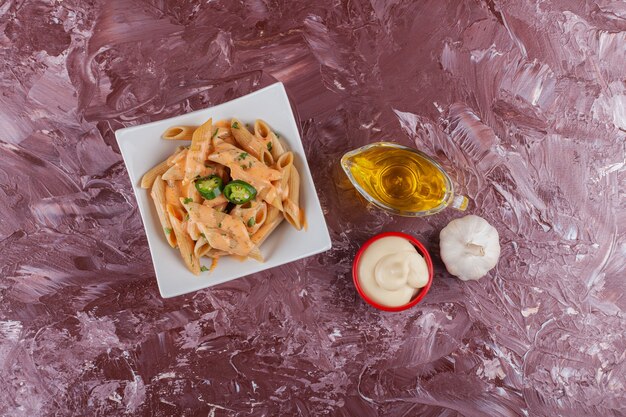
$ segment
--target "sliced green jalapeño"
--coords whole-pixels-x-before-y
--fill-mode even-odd
[[[257,190],[251,185],[246,182],[239,180],[234,180],[226,185],[224,189],[224,195],[229,202],[239,205],[244,204],[250,201],[255,198],[257,194]]]
[[[195,186],[197,190],[201,195],[204,199],[210,200],[215,198],[219,196],[224,188],[222,179],[218,176],[214,175],[196,179],[195,182]]]

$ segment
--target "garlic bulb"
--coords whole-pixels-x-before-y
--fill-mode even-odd
[[[464,281],[471,280],[476,280],[484,276],[497,264],[500,254],[499,236],[497,230],[484,219],[475,215],[469,215],[452,221],[440,232],[440,255],[449,273]]]

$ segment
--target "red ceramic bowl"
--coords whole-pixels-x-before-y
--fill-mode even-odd
[[[396,312],[408,309],[418,304],[425,296],[428,292],[431,286],[433,278],[433,266],[431,258],[428,252],[421,242],[412,236],[399,232],[387,232],[376,235],[364,243],[357,253],[354,259],[352,272],[354,284],[358,292],[362,299],[372,306],[380,310],[391,312]],[[402,306],[396,307],[390,307],[379,304],[367,296],[361,287],[358,275],[358,267],[361,257],[366,249],[374,242],[382,238],[391,236],[404,238],[414,245],[414,246],[423,257],[427,264],[429,276],[427,284],[419,290],[419,291],[410,302]]]

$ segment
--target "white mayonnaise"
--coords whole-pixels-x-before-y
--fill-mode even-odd
[[[397,307],[407,304],[419,290],[427,284],[429,275],[427,265],[424,259],[410,242],[401,237],[389,236],[373,242],[362,254],[358,264],[358,277],[361,288],[374,302],[390,307]]]

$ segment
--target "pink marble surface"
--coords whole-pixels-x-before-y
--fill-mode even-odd
[[[626,114],[626,2],[604,0],[479,0],[211,1],[1,1],[0,7],[0,416],[321,416],[624,416],[626,412],[626,261],[625,140]],[[113,133],[115,129],[169,117],[230,99],[277,80],[284,82],[299,113],[306,150],[333,239],[333,249],[327,253],[190,295],[164,300],[158,294],[143,228]],[[459,212],[450,211],[425,219],[399,219],[365,207],[346,183],[337,160],[347,150],[381,139],[415,145],[444,164],[471,201],[469,211],[487,218],[500,232],[503,256],[497,268],[480,282],[462,283],[446,273],[438,255],[438,231]],[[415,234],[432,252],[437,273],[430,294],[417,308],[396,315],[377,312],[358,299],[350,278],[351,260],[359,245],[376,232],[395,230]]]

